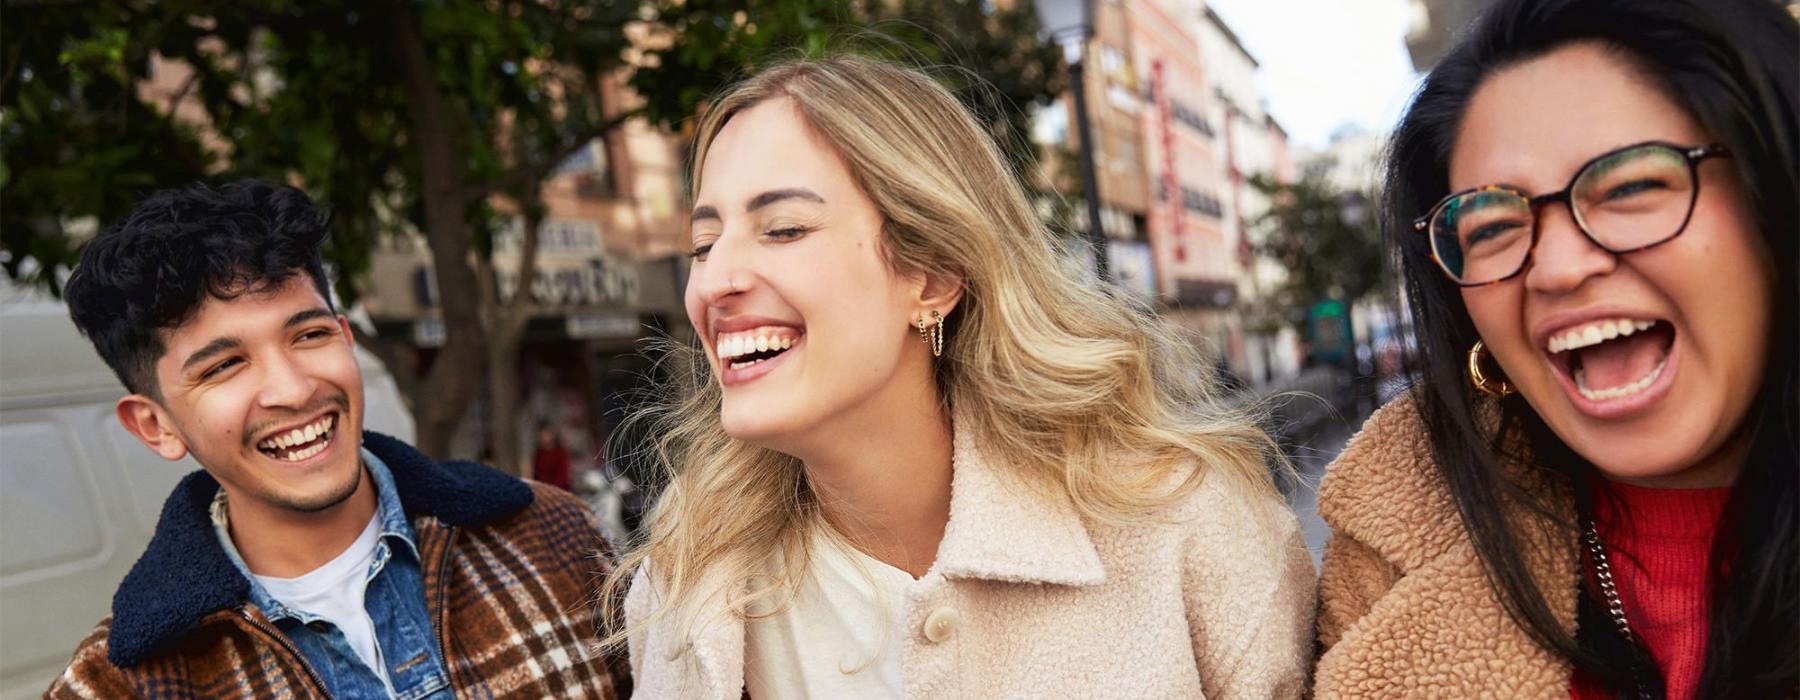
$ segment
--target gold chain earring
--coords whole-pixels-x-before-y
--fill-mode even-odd
[[[1481,341],[1477,341],[1468,352],[1468,371],[1471,382],[1476,389],[1482,393],[1495,398],[1504,398],[1516,392],[1507,381],[1487,377],[1481,367],[1483,355],[1489,355]]]
[[[917,318],[917,327],[922,341],[932,348],[933,356],[938,357],[942,356],[943,338],[943,316],[937,310],[930,310],[932,321],[928,323],[924,316]]]

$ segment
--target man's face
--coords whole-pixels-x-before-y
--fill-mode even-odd
[[[282,285],[261,293],[245,293],[229,301],[208,297],[189,321],[163,334],[165,353],[154,365],[162,400],[135,394],[119,401],[120,420],[162,457],[173,460],[189,453],[223,485],[235,511],[246,508],[292,513],[318,513],[346,501],[360,482],[360,439],[363,411],[362,381],[346,320],[333,313],[305,274],[297,274]]]

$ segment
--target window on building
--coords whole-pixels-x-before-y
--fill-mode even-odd
[[[595,138],[562,162],[552,171],[551,178],[573,177],[578,192],[583,195],[601,197],[618,196],[613,170],[609,165],[606,141]]]
[[[1031,117],[1032,123],[1031,129],[1034,142],[1041,144],[1069,144],[1069,110],[1060,101],[1046,105],[1036,107]]]

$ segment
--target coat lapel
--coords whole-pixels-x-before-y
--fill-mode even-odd
[[[732,700],[744,694],[745,624],[741,617],[728,609],[723,600],[714,598],[705,605],[695,630],[690,631],[683,626],[684,621],[671,614],[654,620],[631,640],[634,692],[646,697],[667,698],[703,698],[713,700]],[[663,607],[645,569],[641,567],[634,575],[625,603],[627,620],[641,620]]]
[[[1569,666],[1540,647],[1511,618],[1483,572],[1473,546],[1432,457],[1424,427],[1410,398],[1404,398],[1376,413],[1331,466],[1321,490],[1320,512],[1337,533],[1372,549],[1396,573],[1393,583],[1321,658],[1318,675],[1320,697],[1375,697],[1411,694],[1469,697],[1568,697]],[[1574,628],[1579,554],[1573,535],[1519,509],[1512,512],[1509,524],[1524,542],[1528,574],[1548,598],[1553,615],[1570,631]],[[1573,512],[1565,490],[1534,470],[1515,465],[1509,469],[1519,486],[1554,505],[1561,512]]]
[[[1031,481],[1011,465],[998,462],[983,452],[971,430],[956,430],[954,438],[951,514],[933,571],[951,578],[975,578],[999,581],[1088,586],[1104,583],[1106,575],[1085,525],[1066,494]],[[957,420],[958,425],[967,426],[969,421]]]

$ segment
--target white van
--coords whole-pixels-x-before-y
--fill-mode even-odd
[[[0,700],[39,698],[69,661],[76,646],[110,610],[112,595],[153,534],[164,501],[181,477],[199,468],[190,458],[170,463],[153,454],[118,424],[112,407],[125,390],[71,322],[66,306],[47,295],[0,282]],[[364,372],[366,427],[412,441],[415,429],[391,377],[373,356],[359,348],[356,354]]]

